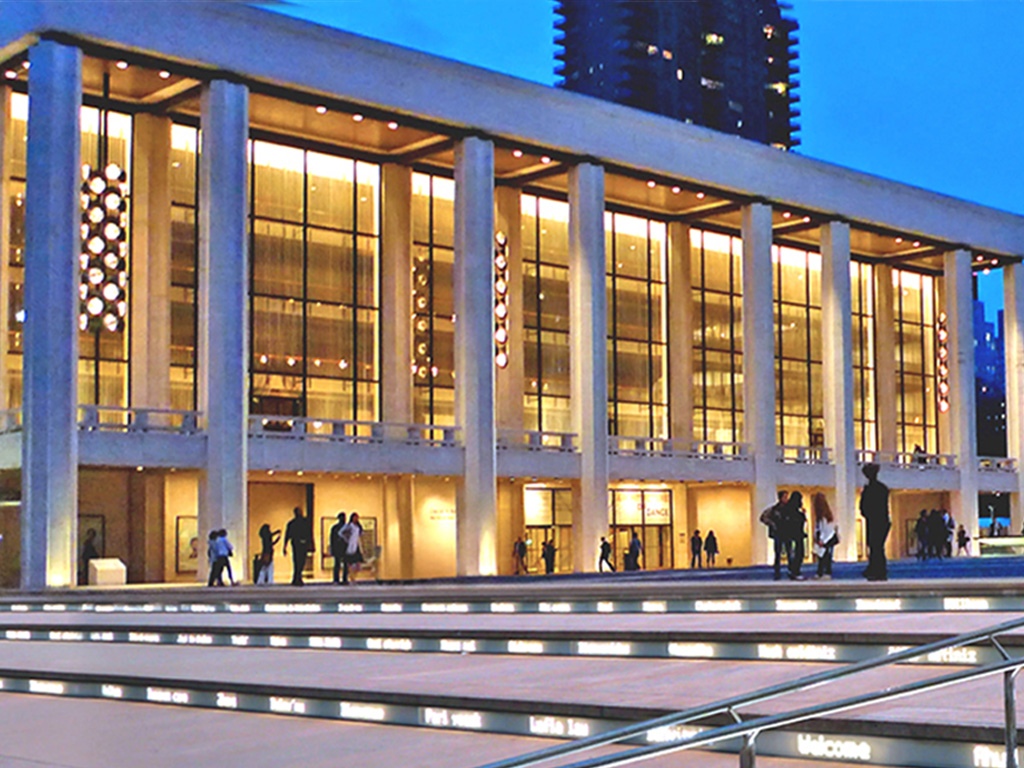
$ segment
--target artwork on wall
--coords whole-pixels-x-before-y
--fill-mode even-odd
[[[197,573],[200,551],[198,533],[198,518],[194,516],[176,516],[175,521],[175,562],[177,574]]]
[[[78,542],[80,550],[80,558],[84,560],[83,552],[87,542],[91,542],[92,546],[95,550],[93,557],[102,558],[106,556],[105,549],[105,517],[101,515],[79,515],[78,522]]]

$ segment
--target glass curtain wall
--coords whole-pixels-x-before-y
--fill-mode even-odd
[[[8,185],[10,221],[9,232],[8,342],[7,361],[8,387],[7,406],[18,409],[22,403],[24,297],[25,235],[24,230],[28,99],[25,94],[13,93],[10,100],[11,152]],[[126,291],[129,311],[124,328],[117,331],[82,331],[79,336],[79,356],[78,387],[80,403],[127,408],[129,395],[129,341],[131,286],[130,281]],[[132,181],[131,157],[133,121],[131,115],[90,107],[81,107],[81,161],[95,167],[102,162],[115,163],[128,172],[129,200]],[[130,275],[131,261],[130,250],[126,263]],[[129,228],[128,241],[130,247],[131,235]],[[121,419],[115,415],[106,418]]]
[[[572,431],[570,401],[569,275],[568,266],[568,203],[523,193],[521,197],[521,215],[523,266],[525,429],[567,433]]]
[[[895,324],[897,336],[897,451],[912,452],[919,449],[927,453],[940,453],[940,448],[936,388],[936,320],[938,301],[939,277],[902,270],[893,270]]]
[[[854,411],[855,447],[860,450],[877,450],[876,372],[874,318],[874,272],[871,264],[857,262],[850,262],[851,277]]]
[[[413,173],[413,347],[414,419],[416,423],[443,426],[454,426],[454,325],[455,319],[453,279],[454,255],[454,201],[455,187],[453,179],[422,173]]]
[[[341,420],[376,421],[379,397],[378,331],[379,325],[379,165],[263,141],[251,141],[251,202],[251,413]]]
[[[714,232],[690,228],[693,301],[695,313],[693,363],[694,439],[718,442],[739,442],[743,439],[742,316],[742,242],[739,238]]]
[[[637,533],[643,547],[640,562],[643,568],[649,570],[654,569],[673,568],[673,561],[672,491],[667,489],[612,489],[609,495],[611,529],[612,560],[620,570],[624,554],[628,550],[633,531]]]
[[[788,247],[773,246],[775,325],[776,395],[776,439],[781,446],[824,446],[824,416],[822,378],[821,313],[821,254]]]
[[[171,283],[170,296],[171,314],[170,387],[172,408],[180,410],[193,410],[197,408],[196,369],[197,319],[197,288],[198,241],[197,232],[198,188],[198,171],[197,156],[198,130],[192,127],[174,124],[171,135],[171,190],[172,204]]]
[[[667,229],[664,222],[618,213],[605,213],[605,229],[609,347],[609,432],[615,435],[662,438],[668,437],[666,291]]]
[[[527,571],[533,573],[545,573],[545,567],[542,557],[543,545],[545,541],[552,541],[556,547],[554,572],[573,572],[572,525],[572,490],[567,488],[528,487],[524,489],[524,522],[526,529],[527,558],[526,563]]]

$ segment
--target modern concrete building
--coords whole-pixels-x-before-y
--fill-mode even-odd
[[[612,536],[619,560],[632,529],[642,535],[648,569],[682,565],[691,530],[716,531],[725,564],[765,563],[768,540],[756,517],[782,487],[826,491],[841,520],[841,558],[858,558],[864,542],[855,512],[860,462],[876,460],[894,493],[892,555],[907,546],[906,524],[921,506],[947,506],[976,532],[978,492],[1010,493],[1019,529],[1024,395],[1024,219],[650,114],[230,3],[158,3],[130,13],[118,2],[15,2],[0,15],[2,166],[2,370],[0,577],[29,589],[75,583],[82,531],[96,530],[99,553],[126,561],[131,581],[182,582],[203,576],[205,531],[226,527],[239,553],[236,575],[257,549],[260,524],[281,528],[297,506],[313,517],[317,550],[307,570],[324,577],[323,536],[339,510],[360,512],[387,578],[510,572],[512,541],[527,533],[533,563],[543,539],[555,538],[559,570],[594,570],[601,536]],[[1009,459],[979,458],[976,450],[971,279],[977,266],[1005,269]]]
[[[691,0],[687,2],[662,2],[658,0],[560,0],[556,5],[557,76],[561,87],[787,149],[799,145],[798,107],[797,22],[789,15],[793,7],[779,0]]]

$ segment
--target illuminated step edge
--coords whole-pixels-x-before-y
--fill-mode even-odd
[[[87,681],[30,675],[16,677],[7,671],[0,679],[0,693],[32,694],[72,698],[108,700],[358,722],[502,734],[570,739],[594,735],[626,725],[628,721],[544,713],[531,713],[326,698],[234,690],[229,686],[222,690],[138,683],[116,678],[106,682],[96,676]],[[1003,768],[1006,764],[1004,748],[1000,744],[817,733],[798,731],[765,731],[757,736],[757,753],[765,756],[918,768]],[[667,743],[696,735],[701,729],[685,725],[652,729],[628,743],[635,744]],[[737,752],[734,742],[707,748],[723,752]]]
[[[863,643],[729,642],[690,640],[552,639],[549,634],[540,638],[524,635],[505,637],[449,638],[415,635],[347,634],[282,632],[277,633],[190,629],[186,631],[152,628],[134,630],[125,628],[98,628],[80,629],[28,627],[10,627],[0,630],[0,640],[16,642],[60,642],[115,643],[174,646],[278,648],[419,653],[656,658],[850,663],[907,650],[912,646]],[[972,666],[998,661],[1003,658],[993,646],[981,645],[943,649],[902,663]]]
[[[0,612],[26,613],[49,612],[135,613],[261,613],[274,615],[351,613],[504,614],[516,613],[548,614],[723,613],[746,613],[953,612],[1024,611],[1024,597],[999,596],[981,597],[946,597],[927,595],[922,596],[864,597],[820,597],[677,599],[502,601],[401,601],[389,600],[284,602],[280,601],[148,603],[141,604],[84,602],[78,603],[0,602]]]

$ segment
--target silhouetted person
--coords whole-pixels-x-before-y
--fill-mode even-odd
[[[640,570],[640,566],[639,559],[643,551],[643,546],[636,531],[634,529],[629,546],[627,557],[628,566],[625,570]]]
[[[889,514],[889,488],[877,479],[879,468],[877,464],[872,463],[864,466],[862,471],[868,481],[862,492],[860,500],[860,511],[866,522],[869,557],[868,565],[864,572],[865,577],[872,581],[887,581],[887,562],[885,552],[885,544],[891,525]]]
[[[527,555],[527,547],[526,543],[520,535],[513,546],[513,557],[515,574],[527,573],[526,561]]]
[[[364,560],[361,548],[361,537],[363,530],[358,513],[354,512],[350,515],[348,523],[341,530],[339,534],[345,548],[343,560],[344,564],[342,583],[349,584],[350,575],[358,572]]]
[[[223,577],[223,573],[224,569],[227,564],[227,551],[224,539],[220,538],[220,530],[211,530],[208,537],[208,561],[210,570],[209,574],[208,583],[208,587],[219,586],[224,586]]]
[[[835,546],[839,543],[838,527],[831,509],[824,494],[818,491],[812,497],[812,508],[814,519],[814,536],[815,548],[818,558],[816,578],[821,579],[832,579],[833,554]]]
[[[713,530],[709,530],[704,542],[705,563],[708,568],[715,567],[716,558],[719,551],[717,540]]]
[[[607,541],[605,537],[601,537],[599,564],[599,571],[603,571],[606,564],[610,571],[614,572],[616,569],[610,559],[611,549],[611,544]]]
[[[703,564],[702,561],[702,553],[703,541],[699,529],[695,529],[690,539],[691,557],[690,568],[701,568]]]
[[[233,576],[233,571],[231,565],[230,558],[234,553],[233,547],[227,537],[227,533],[226,529],[219,529],[217,533],[225,559],[223,566],[227,573],[228,581],[231,585],[238,585]]]
[[[957,541],[958,545],[957,552],[958,557],[962,553],[968,556],[970,555],[970,549],[969,545],[971,537],[967,533],[962,523],[958,528],[957,533]]]
[[[261,552],[258,558],[259,567],[255,579],[255,584],[274,584],[273,548],[280,539],[282,534],[281,530],[271,530],[270,525],[265,523],[259,529],[258,534],[261,540]]]
[[[542,558],[544,562],[546,575],[554,573],[556,548],[551,540],[546,540],[542,546]]]
[[[334,584],[338,584],[340,580],[340,575],[346,552],[346,542],[342,542],[341,533],[346,524],[346,514],[340,511],[337,515],[337,521],[331,528],[329,532],[329,551],[334,561],[333,566],[333,576],[332,580]]]
[[[781,580],[781,565],[783,553],[785,549],[785,540],[780,534],[780,526],[782,522],[782,512],[789,498],[789,491],[782,490],[777,493],[777,503],[763,511],[759,520],[768,527],[769,535],[773,542],[774,556],[774,580]]]
[[[798,491],[794,491],[782,508],[782,521],[779,527],[779,534],[782,538],[786,552],[788,571],[789,580],[800,580],[802,564],[805,555],[804,544],[806,520],[806,515],[802,503],[802,494]]]
[[[927,510],[922,509],[915,524],[915,534],[917,541],[917,550],[916,555],[917,559],[922,561],[927,559],[929,552],[928,534],[929,530],[928,514]]]
[[[312,535],[312,529],[310,521],[303,514],[301,508],[297,507],[293,511],[294,518],[286,525],[283,549],[283,554],[287,555],[289,542],[292,544],[293,574],[291,585],[300,586],[304,584],[302,576],[307,556],[311,552],[315,551]]]

